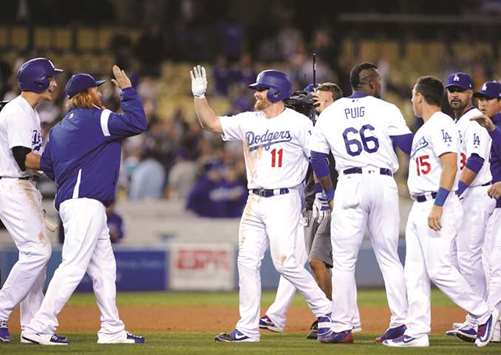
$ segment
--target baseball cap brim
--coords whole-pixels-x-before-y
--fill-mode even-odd
[[[450,84],[446,86],[446,89],[453,88],[457,88],[463,90],[467,90],[471,89],[457,84]]]
[[[105,80],[96,80],[96,86],[98,87],[105,83],[107,81]]]
[[[252,83],[254,84],[250,84],[248,87],[255,90],[260,90],[269,89],[269,87],[267,86],[263,86],[262,84],[256,83]]]
[[[477,98],[481,98],[492,99],[497,98],[497,97],[480,92],[475,92],[473,95],[473,97]]]

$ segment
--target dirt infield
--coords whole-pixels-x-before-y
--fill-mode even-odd
[[[222,306],[161,306],[133,305],[120,307],[120,314],[128,329],[136,331],[198,331],[202,332],[209,331],[215,332],[232,329],[238,319],[238,308]],[[64,308],[59,318],[60,325],[58,329],[62,332],[97,332],[99,325],[99,312],[96,306],[80,306],[72,305]],[[377,333],[382,331],[388,326],[389,312],[379,307],[360,307],[363,332],[372,333]],[[458,307],[434,307],[432,314],[432,333],[441,334],[450,326],[452,321],[461,321],[465,315]],[[287,332],[305,332],[313,320],[312,313],[305,307],[295,307],[290,309],[288,316]],[[12,331],[19,332],[19,313],[17,310],[9,322]]]

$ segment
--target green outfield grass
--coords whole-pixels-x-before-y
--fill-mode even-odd
[[[163,333],[140,333],[146,337],[146,345],[96,345],[96,334],[80,334],[65,333],[71,339],[71,345],[67,347],[45,347],[18,343],[19,335],[13,333],[14,342],[10,344],[0,344],[0,354],[118,354],[122,355],[133,354],[184,354],[253,354],[260,355],[283,354],[287,355],[298,354],[361,354],[365,355],[380,354],[424,354],[428,355],[445,354],[474,354],[478,353],[501,354],[501,344],[493,344],[481,349],[476,349],[473,344],[461,342],[459,339],[442,336],[431,337],[431,347],[424,349],[415,348],[401,349],[388,348],[374,343],[374,338],[378,335],[365,333],[355,335],[355,345],[338,345],[322,344],[306,339],[304,334],[271,334],[263,331],[260,343],[246,343],[240,344],[214,343],[214,332],[167,332]],[[118,304],[123,305],[164,305],[168,306],[185,305],[227,305],[231,307],[238,307],[238,295],[234,293],[213,293],[143,292],[133,293],[118,294]],[[364,306],[377,306],[386,307],[385,293],[380,290],[361,290],[358,295],[359,305]],[[75,294],[69,302],[73,305],[82,305],[95,304],[94,294]],[[440,291],[434,290],[432,296],[432,306],[454,306]],[[269,305],[273,301],[274,293],[266,291],[263,296],[263,306]],[[300,296],[296,296],[294,306],[306,306]]]
[[[71,345],[64,347],[43,347],[35,345],[7,344],[0,344],[0,354],[92,354],[99,353],[124,355],[129,354],[180,354],[184,355],[193,354],[244,354],[267,355],[282,354],[286,355],[299,354],[361,354],[365,355],[380,354],[424,354],[428,355],[449,354],[472,354],[476,353],[489,354],[501,354],[501,344],[493,344],[481,349],[477,349],[471,344],[462,342],[454,338],[438,337],[431,337],[432,347],[423,349],[415,348],[400,349],[388,348],[374,343],[374,335],[356,336],[356,343],[348,345],[342,345],[320,344],[314,341],[304,339],[304,334],[288,334],[284,335],[270,334],[263,334],[262,338],[260,343],[244,343],[240,344],[214,343],[213,338],[214,334],[204,333],[171,333],[167,332],[162,334],[156,333],[145,334],[147,343],[142,345],[96,345],[95,340],[95,335],[68,334],[71,340]]]
[[[205,305],[230,305],[238,306],[238,294],[234,292],[135,292],[118,293],[117,299],[118,305]],[[360,306],[387,306],[386,297],[384,291],[377,289],[368,289],[366,290],[360,290],[358,294],[358,302]],[[76,294],[70,299],[70,304],[75,305],[88,305],[95,304],[95,298],[93,293],[84,293],[82,294]],[[442,293],[435,289],[432,292],[432,306],[453,306],[452,302]],[[262,301],[263,307],[272,304],[275,292],[263,292]],[[297,294],[292,304],[296,306],[306,306],[303,296]]]

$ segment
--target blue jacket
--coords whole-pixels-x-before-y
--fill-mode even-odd
[[[496,126],[496,128],[493,132],[489,132],[492,139],[490,162],[491,173],[493,179],[493,183],[501,181],[501,113],[497,113],[492,119]],[[496,202],[496,208],[501,208],[501,197]]]
[[[89,198],[99,200],[106,206],[113,202],[119,173],[121,154],[121,143],[124,138],[139,134],[147,130],[147,121],[142,104],[134,88],[126,88],[121,94],[121,107],[124,113],[119,114],[97,108],[75,108],[69,111],[61,122],[50,130],[49,139],[41,158],[40,167],[48,177],[56,182],[57,188],[55,207],[59,210],[60,204],[66,200],[74,198]]]

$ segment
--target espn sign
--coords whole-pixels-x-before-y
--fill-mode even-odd
[[[170,289],[175,290],[234,290],[235,265],[235,250],[233,244],[200,244],[172,243],[170,250]]]

